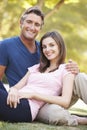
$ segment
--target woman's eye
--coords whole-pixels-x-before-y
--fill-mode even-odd
[[[55,45],[53,44],[49,45],[52,47]]]

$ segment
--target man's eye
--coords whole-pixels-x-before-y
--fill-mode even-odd
[[[30,24],[31,22],[32,21],[28,21],[26,22]]]
[[[39,24],[38,24],[34,24],[38,27],[42,26]]]

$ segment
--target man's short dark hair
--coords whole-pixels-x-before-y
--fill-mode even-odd
[[[21,21],[25,20],[26,16],[31,13],[33,13],[41,17],[41,18],[43,22],[44,25],[44,15],[41,9],[37,6],[32,6],[34,7],[31,7],[26,10],[25,11],[22,15],[20,19]]]

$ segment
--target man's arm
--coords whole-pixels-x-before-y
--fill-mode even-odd
[[[66,69],[72,73],[73,74],[78,74],[80,70],[79,69],[78,64],[74,61],[70,59],[68,62],[67,64],[66,62]]]
[[[0,65],[0,82],[2,80],[6,67],[7,66],[4,66]]]

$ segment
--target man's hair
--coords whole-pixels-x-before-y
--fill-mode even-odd
[[[34,6],[32,7],[31,7],[26,10],[25,11],[22,15],[20,19],[22,21],[24,21],[27,15],[31,13],[33,13],[41,17],[43,23],[44,25],[44,15],[40,8],[38,6]]]

